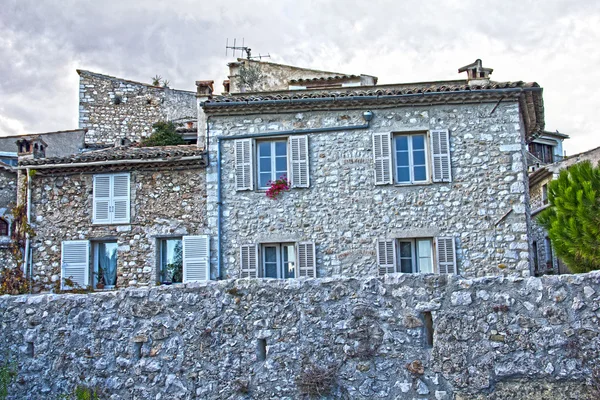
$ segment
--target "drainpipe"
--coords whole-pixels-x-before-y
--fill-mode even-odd
[[[30,237],[29,232],[26,232],[26,239],[24,259],[24,270],[28,271],[29,279],[29,283],[30,293],[32,293],[32,278],[33,270],[30,258]],[[31,219],[30,220],[31,209],[31,181],[32,177],[30,173],[30,168],[26,168],[26,175],[27,188],[26,199],[27,202],[26,207],[26,215],[27,223],[29,226]]]
[[[302,129],[296,130],[287,130],[272,132],[231,136],[217,136],[217,206],[218,210],[217,223],[217,280],[221,279],[222,259],[221,255],[222,251],[222,243],[221,239],[222,233],[222,182],[221,175],[222,153],[222,142],[230,140],[253,138],[261,138],[286,135],[287,136],[298,135],[312,133],[317,133],[369,129],[370,123],[374,116],[373,111],[365,111],[362,118],[367,122],[361,125],[330,127]]]

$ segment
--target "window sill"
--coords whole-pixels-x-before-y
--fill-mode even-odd
[[[92,226],[104,227],[104,226],[108,227],[113,226],[122,226],[131,225],[135,225],[137,224],[129,223],[93,223],[92,221]]]

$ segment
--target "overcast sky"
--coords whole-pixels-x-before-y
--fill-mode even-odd
[[[454,0],[437,1],[381,0],[358,1],[326,0],[269,1],[147,0],[142,1],[116,0],[89,1],[73,0],[2,0],[0,10],[0,135],[42,132],[77,128],[78,102],[78,68],[149,83],[152,76],[158,74],[169,80],[172,88],[195,90],[195,80],[214,79],[219,87],[227,72],[226,63],[234,58],[225,56],[225,38],[243,37],[254,53],[271,53],[271,61],[333,71],[377,75],[380,84],[465,78],[456,69],[481,57],[485,67],[495,68],[491,79],[499,81],[512,80],[537,81],[544,89],[546,128],[572,135],[565,145],[568,155],[600,146],[600,135],[594,131],[596,113],[600,112],[600,98],[597,94],[600,77],[600,1]]]

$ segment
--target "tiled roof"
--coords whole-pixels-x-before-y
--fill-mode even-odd
[[[504,89],[513,89],[539,87],[538,83],[528,83],[520,81],[512,82],[495,82],[491,81],[483,85],[469,85],[466,80],[456,81],[430,82],[409,84],[388,85],[343,89],[313,90],[301,91],[269,92],[234,95],[215,96],[205,102],[209,104],[214,103],[221,103],[244,102],[251,103],[256,101],[275,100],[284,100],[330,98],[340,99],[371,96],[377,96],[382,98],[392,96],[427,93],[470,92]]]
[[[16,173],[17,172],[12,166],[0,161],[0,169],[7,171]]]
[[[178,161],[184,157],[201,156],[205,154],[204,149],[199,148],[195,145],[165,146],[153,147],[140,147],[135,144],[130,146],[112,147],[98,150],[88,151],[64,157],[54,157],[38,159],[28,159],[20,161],[18,165],[25,166],[56,165],[61,164],[82,164],[105,161],[126,161],[131,164],[137,160],[155,160]]]
[[[360,75],[338,75],[334,76],[327,76],[323,77],[307,78],[293,79],[288,82],[292,83],[296,83],[315,82],[320,82],[337,80],[352,79],[360,78]]]

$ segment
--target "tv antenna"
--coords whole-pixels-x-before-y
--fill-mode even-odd
[[[228,39],[227,37],[226,44],[226,56],[228,56],[228,50],[231,48],[234,58],[238,49],[240,53],[240,57],[244,56],[244,52],[247,59],[249,60],[266,58],[270,58],[270,54],[264,55],[259,54],[258,56],[251,56],[251,48],[245,46],[245,39],[243,38],[242,42],[242,46],[237,46],[237,40],[235,37],[233,40],[233,46],[229,46]]]

